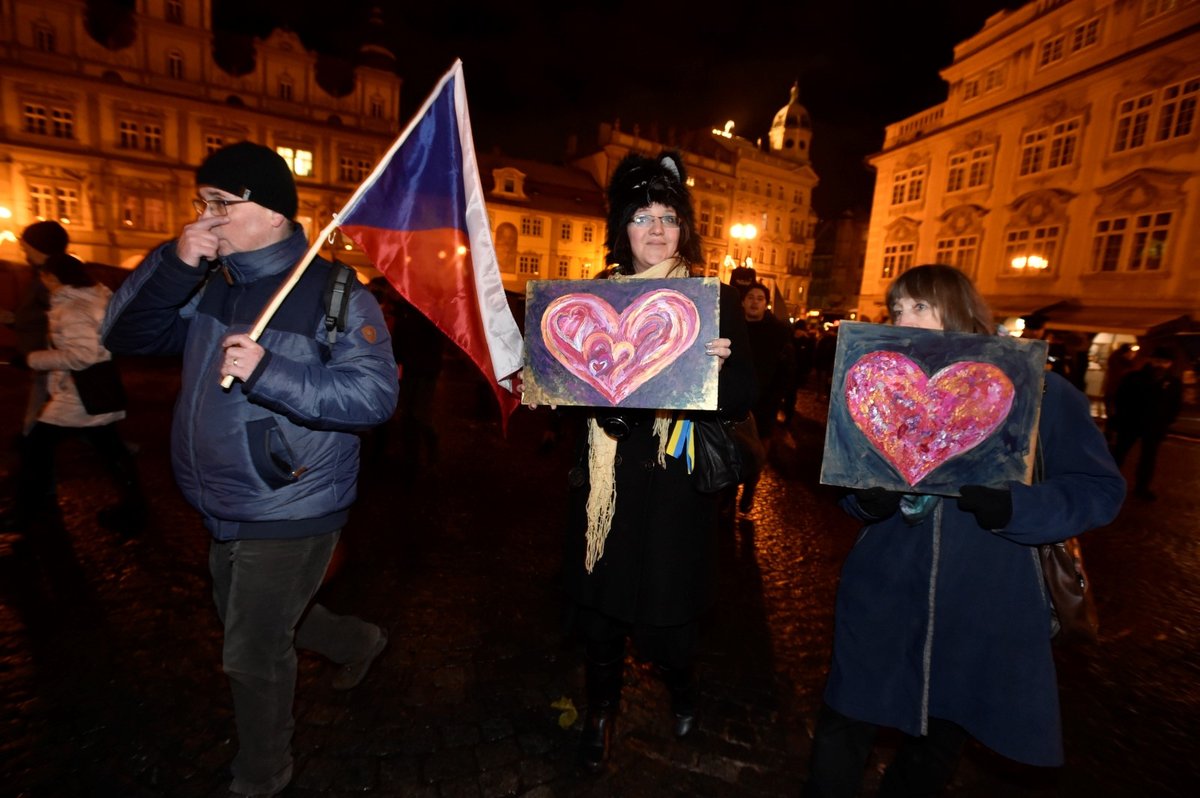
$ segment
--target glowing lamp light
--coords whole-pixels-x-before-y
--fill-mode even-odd
[[[734,120],[728,120],[723,129],[715,128],[712,130],[712,134],[721,136],[725,138],[732,138],[733,132],[732,132],[735,125]]]
[[[15,234],[10,231],[6,230],[1,232],[0,233],[0,242],[9,241],[7,242],[17,243],[18,240]]]
[[[352,250],[352,245],[347,243],[343,245],[345,251],[346,250]]]
[[[1011,267],[1016,270],[1022,270],[1026,268],[1037,270],[1046,270],[1049,266],[1049,261],[1044,257],[1036,255],[1014,257],[1011,261]]]
[[[0,219],[8,219],[12,218],[13,214],[11,210],[8,207],[0,206]]]
[[[461,257],[467,253],[467,248],[463,245],[459,245],[456,250],[456,254]]]
[[[756,226],[752,224],[744,224],[736,223],[730,227],[730,234],[733,238],[743,240],[750,240],[755,238],[758,232]]]
[[[71,220],[67,217],[60,217],[59,222],[64,225],[68,225],[71,224]]]

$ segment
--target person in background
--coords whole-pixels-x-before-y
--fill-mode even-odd
[[[359,282],[351,280],[345,329],[332,340],[324,327],[326,291],[334,265],[318,257],[293,288],[257,342],[246,333],[308,248],[305,231],[293,221],[299,203],[291,169],[273,149],[243,141],[210,154],[196,171],[195,220],[185,225],[178,238],[154,248],[115,294],[104,325],[105,343],[115,352],[134,354],[183,354],[183,377],[172,430],[172,455],[176,481],[211,533],[209,564],[216,607],[225,632],[222,664],[231,686],[239,749],[232,763],[231,795],[274,796],[291,782],[297,646],[316,651],[339,665],[332,687],[343,690],[358,686],[387,643],[385,629],[351,616],[339,616],[313,601],[356,496],[360,442],[356,433],[388,420],[397,403],[397,376],[390,338],[378,303]],[[220,387],[225,377],[234,378],[230,390]]]
[[[788,399],[793,373],[793,352],[791,342],[791,331],[787,325],[775,318],[768,307],[769,297],[768,289],[760,282],[746,289],[742,297],[742,304],[750,346],[758,395],[758,400],[752,411],[758,436],[762,444],[764,461],[768,455],[779,412]],[[744,482],[739,503],[740,512],[747,513],[752,509],[759,473],[754,473]]]
[[[69,235],[62,225],[54,221],[42,221],[27,226],[20,236],[21,248],[31,269],[30,279],[10,320],[6,321],[15,331],[17,355],[27,356],[30,352],[46,348],[47,341],[50,294],[40,277],[40,269],[50,259],[72,257],[67,254]],[[45,373],[34,371],[22,427],[22,436],[29,433],[48,397]]]
[[[576,468],[571,470],[564,576],[571,626],[584,641],[588,706],[578,752],[581,766],[595,773],[606,767],[621,695],[626,639],[631,637],[638,657],[655,663],[670,692],[674,734],[687,737],[696,726],[696,689],[692,672],[701,616],[714,599],[717,538],[717,495],[698,492],[684,460],[665,455],[671,427],[681,422],[675,411],[599,409],[587,414]],[[617,165],[608,188],[609,217],[606,244],[613,279],[688,278],[690,265],[702,262],[693,207],[681,156],[669,152],[652,159],[631,153]],[[705,342],[706,354],[719,359],[718,415],[742,419],[754,401],[753,369],[737,291],[720,286],[719,338]]]
[[[837,346],[837,338],[839,322],[826,323],[814,347],[814,364],[820,399],[829,400],[832,387],[832,379]]]
[[[1137,364],[1136,359],[1137,351],[1132,344],[1127,342],[1122,344],[1109,355],[1105,365],[1105,371],[1101,387],[1105,408],[1105,431],[1111,445],[1116,443],[1116,406],[1115,402],[1117,389],[1123,379]]]
[[[1112,521],[1120,508],[1126,489],[1083,395],[1054,372],[1045,373],[1036,455],[1042,463],[1041,479],[1033,484],[962,485],[958,499],[897,493],[878,487],[856,490],[842,500],[844,510],[866,523],[843,566],[837,595],[833,660],[813,740],[805,798],[856,796],[879,726],[898,729],[906,736],[881,781],[880,796],[938,795],[951,779],[964,744],[971,736],[997,753],[1023,763],[1046,767],[1062,765],[1063,757],[1055,668],[1051,647],[1051,616],[1036,545],[1059,541]],[[894,325],[992,336],[996,330],[988,307],[967,276],[949,265],[924,265],[906,271],[891,284],[886,295]]]
[[[1182,404],[1182,382],[1174,370],[1174,355],[1168,347],[1156,347],[1140,369],[1131,372],[1122,378],[1115,395],[1115,441],[1111,450],[1120,468],[1136,442],[1141,441],[1141,448],[1135,472],[1133,493],[1137,498],[1153,502],[1157,497],[1150,487],[1156,466],[1158,451],[1170,427],[1178,417]]]
[[[420,468],[423,460],[428,467],[434,465],[438,459],[438,435],[433,420],[434,398],[443,363],[443,352],[447,338],[422,312],[399,295],[394,302],[395,321],[393,343],[394,353],[400,368],[400,388],[398,408],[398,419],[402,449],[402,471],[413,476]]]
[[[814,338],[808,327],[808,322],[802,318],[793,323],[793,339],[792,343],[795,360],[795,381],[796,393],[807,388],[810,374],[813,366]]]
[[[42,378],[48,399],[36,410],[36,419],[26,433],[22,446],[14,511],[5,517],[4,525],[13,529],[58,516],[55,480],[55,456],[61,441],[70,436],[82,436],[94,447],[117,486],[120,496],[119,505],[101,510],[98,515],[101,525],[114,529],[127,538],[140,534],[146,510],[134,459],[118,433],[116,423],[125,417],[124,409],[92,415],[85,408],[72,373],[111,359],[111,353],[101,344],[99,330],[112,292],[89,276],[82,262],[66,253],[67,232],[55,222],[43,222],[28,227],[20,242],[29,262],[35,266],[34,279],[41,284],[49,297],[46,346],[15,356],[12,364],[30,369]]]

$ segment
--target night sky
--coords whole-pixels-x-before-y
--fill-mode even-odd
[[[216,0],[217,28],[264,36],[274,26],[291,27],[311,49],[333,55],[353,53],[370,5],[383,6],[388,45],[397,56],[397,73],[403,78],[402,113],[406,122],[456,56],[462,58],[477,149],[549,161],[561,161],[568,135],[578,133],[585,141],[602,121],[620,120],[623,131],[638,123],[645,134],[654,124],[664,138],[668,129],[710,129],[735,119],[735,132],[752,140],[765,138],[774,113],[786,103],[792,82],[799,80],[800,98],[814,122],[813,159],[821,181],[814,200],[819,214],[828,219],[851,207],[869,208],[873,175],[862,160],[881,146],[884,126],[944,100],[946,90],[937,72],[951,63],[954,44],[978,32],[991,13],[1024,5],[1020,0],[933,0],[883,3],[840,0],[724,4],[617,0],[604,5],[538,1],[518,3],[478,2],[373,3],[365,0],[314,3],[301,0]]]

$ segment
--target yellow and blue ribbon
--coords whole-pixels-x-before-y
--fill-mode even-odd
[[[693,422],[685,417],[676,420],[667,445],[668,453],[677,459],[686,456],[687,469],[689,474],[693,472],[694,466],[694,435]]]

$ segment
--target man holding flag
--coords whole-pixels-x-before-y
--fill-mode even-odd
[[[154,249],[114,295],[101,333],[114,354],[183,354],[183,378],[172,430],[172,456],[176,480],[212,535],[210,559],[214,598],[225,632],[222,664],[231,684],[240,747],[232,765],[232,795],[276,795],[290,782],[297,645],[320,653],[342,666],[332,684],[337,689],[356,687],[388,642],[383,628],[312,604],[356,495],[359,455],[357,432],[389,419],[397,402],[397,373],[389,336],[379,305],[366,289],[350,279],[344,329],[326,328],[333,264],[316,257],[295,283],[280,291],[309,246],[302,229],[292,222],[297,209],[297,191],[287,162],[267,147],[242,141],[211,154],[197,170],[196,220],[184,226],[179,237]],[[281,302],[260,330],[254,320],[278,293]],[[237,380],[227,390],[221,380]]]

